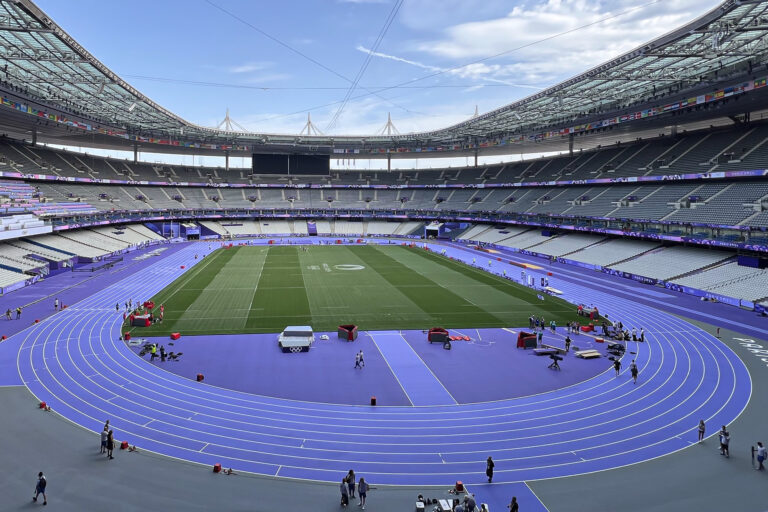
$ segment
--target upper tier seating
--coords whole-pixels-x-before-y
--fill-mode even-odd
[[[768,168],[768,123],[754,124],[685,133],[577,152],[569,156],[560,156],[473,168],[378,171],[332,171],[328,177],[254,175],[250,169],[176,166],[110,159],[18,143],[8,140],[0,141],[0,168],[19,172],[83,178],[163,182],[167,183],[192,182],[210,184],[306,183],[367,185],[402,184],[417,185],[505,183],[528,181],[577,180],[609,177],[675,174]],[[250,200],[242,194],[229,190],[218,194],[220,201],[243,205]],[[347,191],[335,201],[362,202],[371,194],[359,191]],[[468,193],[456,191],[458,195],[454,198],[443,197],[457,204],[467,203],[473,197]],[[189,202],[207,201],[197,193]],[[307,201],[308,197],[297,198],[298,201]],[[288,200],[281,196],[279,202]]]

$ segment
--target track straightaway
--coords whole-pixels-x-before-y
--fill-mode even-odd
[[[419,407],[369,407],[305,402],[254,395],[213,387],[174,375],[139,358],[118,338],[122,319],[113,306],[129,297],[150,298],[184,273],[180,266],[193,267],[206,259],[193,259],[203,251],[202,244],[186,247],[18,334],[24,340],[14,354],[20,376],[28,388],[65,418],[97,432],[108,417],[118,438],[158,453],[203,464],[219,463],[239,470],[284,477],[335,482],[351,467],[377,484],[444,485],[460,479],[469,484],[485,482],[485,460],[490,454],[496,462],[496,482],[508,482],[552,478],[610,469],[658,457],[689,447],[700,418],[713,425],[728,424],[742,412],[752,392],[748,371],[733,351],[706,332],[676,317],[584,284],[558,283],[565,299],[602,305],[601,310],[629,325],[645,328],[647,343],[634,345],[641,378],[635,386],[625,370],[619,378],[610,370],[573,386],[533,396],[484,403]]]

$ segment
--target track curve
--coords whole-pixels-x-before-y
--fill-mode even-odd
[[[209,386],[174,375],[139,358],[118,338],[122,317],[113,306],[129,297],[149,298],[184,273],[179,267],[200,264],[193,256],[206,251],[193,244],[16,335],[23,337],[17,356],[17,367],[23,382],[34,394],[72,422],[97,432],[109,417],[117,438],[161,454],[208,465],[218,462],[227,467],[272,476],[337,482],[350,467],[376,484],[445,485],[458,479],[470,484],[485,482],[485,460],[490,454],[496,462],[496,482],[508,482],[552,478],[610,469],[662,456],[687,447],[693,442],[699,418],[712,426],[731,423],[746,406],[751,394],[750,374],[736,354],[710,334],[674,316],[579,284],[557,283],[567,300],[601,304],[601,310],[629,325],[645,327],[647,343],[635,345],[641,380],[634,386],[626,370],[617,378],[612,370],[567,388],[533,396],[478,404],[420,407],[364,407],[303,402],[253,395]]]

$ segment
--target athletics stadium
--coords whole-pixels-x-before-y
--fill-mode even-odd
[[[379,115],[388,122],[377,134],[345,135],[334,127],[357,94],[399,103],[412,81],[368,86],[362,74],[341,83],[337,114],[322,131],[308,114],[301,134],[243,128],[234,109],[218,126],[190,121],[145,95],[146,76],[121,77],[98,57],[108,50],[79,43],[62,23],[31,0],[0,0],[0,313],[0,388],[3,476],[0,480],[0,510],[28,510],[38,472],[45,472],[49,504],[56,510],[338,510],[349,470],[368,484],[366,508],[371,511],[448,510],[505,510],[514,497],[521,511],[605,511],[766,510],[768,495],[758,442],[768,442],[765,390],[768,375],[768,0],[729,0],[694,11],[684,23],[612,54],[598,64],[437,128],[400,133],[385,103]],[[235,8],[212,0],[198,3],[240,33],[288,48],[314,73],[332,72],[330,61],[270,30],[269,16],[291,17],[289,6]],[[387,37],[410,2],[370,2],[381,15],[371,30],[383,26],[364,58],[382,58]],[[662,4],[625,2],[601,22],[630,14],[651,33],[646,14]],[[79,10],[81,41],[118,23]],[[200,87],[224,109],[228,84],[170,81],[173,88]],[[100,434],[108,421],[114,459],[100,452]],[[582,25],[585,53],[602,28]],[[151,66],[153,53],[136,50],[134,69]],[[450,69],[416,63],[424,74],[450,74]],[[544,2],[545,8],[576,6],[577,2]],[[429,166],[437,159],[454,159],[449,166]],[[348,506],[363,509],[356,495]],[[152,23],[174,23],[160,15]]]

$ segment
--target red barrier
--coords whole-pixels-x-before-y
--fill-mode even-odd
[[[171,332],[170,339],[173,340],[177,340],[180,338],[181,334],[178,332],[173,332],[172,334]]]

